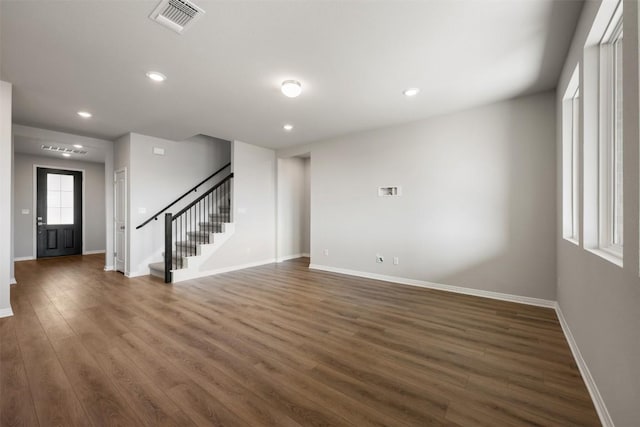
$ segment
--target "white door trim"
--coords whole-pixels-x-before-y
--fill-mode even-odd
[[[125,216],[124,220],[125,224],[125,231],[124,235],[125,240],[124,245],[124,273],[127,277],[129,273],[128,246],[129,238],[129,217],[127,196],[128,172],[127,167],[114,170],[113,179],[113,234],[113,248],[114,248],[112,256],[113,266],[113,270],[117,271],[116,253],[117,247],[117,232],[116,221],[117,215],[116,211],[118,206],[116,178],[118,173],[123,172],[125,181],[123,200],[124,200],[124,210]]]
[[[82,173],[82,254],[85,254],[86,222],[86,216],[85,207],[86,199],[85,195],[86,177],[85,169],[71,168],[63,166],[59,166],[35,164],[33,166],[33,202],[32,206],[33,218],[32,224],[33,238],[32,242],[33,244],[32,251],[33,259],[37,259],[37,225],[36,227],[37,219],[37,168],[43,168],[65,170],[78,172],[78,171]]]

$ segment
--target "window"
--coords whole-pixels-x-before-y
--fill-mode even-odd
[[[74,224],[74,177],[70,175],[66,175],[47,173],[47,224],[51,225],[66,224]]]
[[[575,243],[579,242],[579,189],[580,115],[580,98],[579,71],[577,67],[569,84],[563,100],[563,215],[563,237]]]
[[[623,45],[622,4],[621,2],[608,26],[600,45],[600,170],[599,177],[600,193],[599,200],[600,208],[599,231],[600,236],[599,243],[600,249],[621,257],[623,245],[623,112],[622,49]]]

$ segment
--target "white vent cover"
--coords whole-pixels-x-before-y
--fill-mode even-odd
[[[176,32],[181,34],[206,12],[192,2],[185,0],[162,0],[150,16],[151,19]]]
[[[390,197],[401,196],[402,192],[402,191],[401,187],[397,186],[386,186],[384,187],[378,187],[378,197]]]
[[[78,149],[73,149],[65,147],[56,146],[48,145],[41,145],[41,149],[46,151],[50,151],[62,153],[65,153],[81,155],[86,155],[87,151],[82,150]]]

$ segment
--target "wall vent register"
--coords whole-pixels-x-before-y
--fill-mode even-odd
[[[384,187],[378,187],[378,196],[381,197],[387,197],[400,196],[401,194],[401,187],[397,186],[386,186]]]

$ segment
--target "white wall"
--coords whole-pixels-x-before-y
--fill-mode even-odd
[[[84,170],[84,186],[85,190],[84,207],[84,252],[106,251],[106,243],[105,164],[86,162],[16,153],[14,164],[14,195],[15,199],[14,210],[14,253],[16,258],[34,258],[36,249],[34,243],[34,229],[36,208],[34,204],[34,165]],[[22,214],[22,209],[28,209],[30,214]]]
[[[127,138],[117,141],[116,160],[116,169],[128,164],[129,210],[128,228],[129,232],[128,275],[135,276],[149,273],[148,263],[160,261],[164,245],[164,215],[139,230],[134,229],[157,211],[163,208],[196,184],[230,161],[230,142],[208,137],[197,137],[184,141],[172,141],[133,133]],[[195,193],[168,211],[174,213],[202,193]],[[153,147],[163,148],[166,153],[162,156],[153,154]]]
[[[10,286],[12,271],[11,237],[12,229],[11,219],[12,207],[12,135],[11,131],[12,123],[12,87],[10,83],[0,81],[0,198],[3,202],[0,206],[0,236],[4,236],[0,241],[0,317],[12,316],[10,301]]]
[[[308,253],[308,247],[305,248],[305,231],[305,225],[308,225],[308,220],[305,220],[305,214],[308,218],[306,187],[305,159],[295,157],[277,160],[277,259],[281,260],[299,257],[304,253]]]
[[[640,417],[640,370],[637,365],[640,360],[640,293],[638,236],[640,216],[638,212],[638,185],[640,177],[638,143],[639,94],[638,89],[638,18],[637,1],[624,1],[624,8],[624,185],[624,254],[622,268],[583,248],[594,243],[589,236],[591,224],[597,216],[590,213],[589,207],[595,198],[589,191],[581,191],[585,205],[581,212],[581,222],[584,226],[581,235],[581,245],[576,245],[563,239],[561,233],[557,234],[558,270],[558,304],[568,324],[577,345],[613,422],[618,426],[636,426]],[[597,112],[597,90],[593,86],[597,81],[598,70],[589,65],[592,60],[597,61],[597,49],[588,49],[586,55],[583,48],[600,6],[600,1],[586,2],[558,87],[557,104],[557,121],[561,123],[561,101],[575,67],[579,63],[583,85],[580,92],[587,127],[594,125],[590,115]],[[557,127],[558,173],[561,174],[561,125]],[[558,202],[557,220],[559,225],[562,217],[561,206]],[[585,160],[592,157],[587,149],[583,154]],[[558,201],[562,200],[561,186],[558,186]],[[587,140],[598,139],[586,131]],[[605,2],[603,7],[609,7],[610,2]]]
[[[556,274],[555,243],[555,97],[552,91],[409,124],[366,132],[277,152],[280,158],[311,152],[311,263],[317,265],[550,300],[555,300]],[[401,185],[403,196],[395,198],[377,197],[377,186]],[[374,262],[377,254],[385,256],[385,263]],[[399,265],[393,265],[393,257],[399,257]]]
[[[26,140],[44,141],[66,145],[77,144],[83,145],[91,157],[91,162],[80,162],[84,163],[101,163],[104,171],[100,176],[103,181],[102,185],[104,197],[102,214],[104,218],[102,230],[93,229],[90,231],[104,237],[104,244],[91,244],[95,249],[84,248],[88,251],[105,251],[105,269],[111,269],[113,246],[113,178],[114,146],[112,141],[32,127],[13,124],[14,145],[18,141]],[[20,154],[40,157],[40,149],[34,150],[32,144],[18,148]],[[14,217],[14,221],[24,221],[19,210]],[[62,166],[73,160],[58,159],[64,162],[54,164]],[[42,156],[43,160],[56,159],[48,156]],[[20,236],[14,236],[13,242],[17,239],[22,240]],[[18,258],[23,255],[14,255]]]
[[[276,160],[274,151],[244,143],[234,140],[232,150],[233,173],[233,220],[235,224],[235,232],[225,244],[208,260],[203,263],[199,270],[212,272],[236,267],[262,264],[275,261],[276,233]]]

